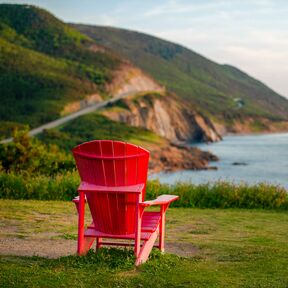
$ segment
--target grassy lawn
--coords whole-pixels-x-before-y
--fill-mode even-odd
[[[288,287],[288,213],[262,210],[228,209],[197,209],[171,208],[167,215],[167,252],[178,253],[161,255],[155,250],[147,263],[138,268],[133,267],[133,252],[123,250],[109,250],[103,249],[100,254],[90,253],[85,257],[78,257],[74,256],[76,245],[77,216],[72,203],[64,202],[0,200],[1,235],[0,240],[0,287],[123,287]],[[38,254],[46,257],[32,256]],[[47,257],[58,257],[52,259]]]

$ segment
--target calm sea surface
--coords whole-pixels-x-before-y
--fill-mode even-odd
[[[221,142],[210,144],[203,144],[197,145],[200,149],[212,152],[220,158],[220,162],[211,162],[210,166],[217,166],[219,170],[195,171],[182,171],[167,173],[161,173],[151,176],[150,179],[157,178],[163,183],[167,183],[172,184],[179,181],[191,182],[195,184],[218,181],[216,180],[234,181],[235,183],[243,181],[249,183],[263,182],[277,184],[288,188],[288,133],[286,134],[275,134],[251,136],[227,136]],[[234,165],[239,162],[242,165]]]

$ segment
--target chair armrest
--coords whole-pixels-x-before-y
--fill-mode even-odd
[[[80,186],[78,187],[78,191],[87,192],[94,192],[116,193],[114,192],[123,193],[141,193],[143,190],[145,186],[145,183],[127,186],[103,186],[92,184],[85,182],[81,182]]]
[[[153,200],[145,201],[141,203],[139,203],[141,206],[146,207],[157,205],[162,205],[169,204],[174,201],[178,199],[179,197],[180,196],[172,195],[164,195],[166,194],[162,195]]]

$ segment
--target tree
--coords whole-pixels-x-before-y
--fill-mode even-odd
[[[22,130],[15,129],[13,136],[13,142],[0,146],[0,162],[2,163],[3,169],[7,171],[21,172],[25,171],[31,174],[39,174],[52,175],[64,170],[73,170],[75,166],[72,156],[67,154],[59,149],[56,145],[47,145],[34,138],[29,137],[28,131],[30,130],[27,126]]]

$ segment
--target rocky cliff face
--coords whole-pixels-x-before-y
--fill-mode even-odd
[[[148,93],[144,95],[142,94],[120,100],[110,108],[102,112],[111,119],[117,121],[124,122],[132,126],[143,127],[154,132],[159,135],[175,143],[184,142],[202,141],[207,142],[213,142],[221,140],[220,136],[216,131],[210,120],[199,114],[188,104],[178,100],[175,96],[168,95],[157,93]]]
[[[130,94],[132,95],[139,92],[146,92],[151,91],[162,92],[166,91],[164,87],[160,85],[153,79],[139,69],[127,62],[127,63],[122,64],[118,70],[114,71],[113,76],[113,81],[106,86],[106,90],[114,97],[120,96],[122,94]]]

